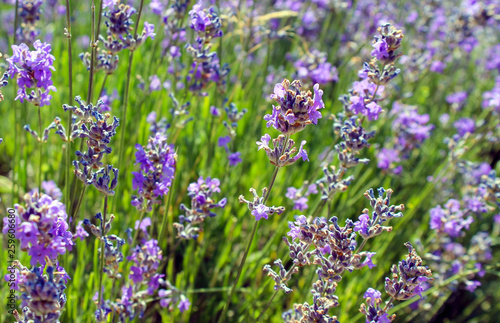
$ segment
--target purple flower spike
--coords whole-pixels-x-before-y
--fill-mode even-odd
[[[300,91],[301,86],[301,82],[296,80],[291,83],[286,78],[281,84],[277,84],[274,89],[274,93],[270,97],[280,104],[277,106],[273,106],[273,110],[272,114],[265,115],[263,119],[267,121],[267,127],[272,126],[286,136],[302,131],[309,124],[317,124],[317,122],[322,116],[318,110],[324,108],[324,103],[322,100],[323,91],[319,89],[319,84],[314,85],[314,98],[310,91]]]
[[[54,71],[53,63],[55,59],[51,52],[51,48],[50,44],[44,43],[37,39],[33,44],[35,50],[30,51],[28,46],[23,43],[19,45],[12,45],[13,55],[7,59],[9,66],[7,72],[10,78],[14,78],[17,74],[17,83],[19,88],[15,99],[23,102],[26,100],[37,106],[41,106],[50,105],[50,101],[52,97],[48,92],[57,91],[52,82],[52,71]]]

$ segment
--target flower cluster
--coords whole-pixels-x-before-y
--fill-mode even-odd
[[[191,21],[190,28],[194,30],[197,34],[199,39],[206,43],[210,42],[213,38],[222,37],[221,23],[219,18],[214,8],[210,7],[208,10],[202,8],[202,4],[199,3],[194,5],[192,9],[189,13]]]
[[[50,130],[55,129],[56,129],[55,134],[65,133],[65,130],[61,123],[61,119],[58,117],[56,117],[53,122],[50,123],[43,131],[41,138],[37,131],[31,129],[30,125],[28,124],[23,127],[29,134],[31,134],[34,139],[39,142],[47,142],[50,132]],[[63,141],[67,139],[63,136],[62,135]]]
[[[17,289],[22,292],[22,301],[23,313],[22,317],[17,311],[14,311],[14,317],[17,323],[26,322],[53,322],[58,323],[67,300],[64,291],[66,288],[65,284],[69,278],[64,269],[59,266],[54,266],[49,261],[45,267],[45,274],[43,274],[44,267],[34,267],[31,271],[16,260],[11,268],[15,269],[17,278]]]
[[[186,49],[193,57],[193,61],[191,68],[187,77],[187,81],[191,83],[189,90],[204,96],[208,94],[202,90],[206,88],[210,81],[216,83],[219,92],[224,93],[226,85],[226,77],[229,72],[229,68],[227,64],[221,66],[217,52],[210,52],[212,44],[211,43],[214,38],[222,37],[220,18],[213,7],[209,9],[202,9],[201,2],[194,5],[192,9],[189,13],[191,20],[190,27],[196,32],[197,36],[194,44],[187,44]]]
[[[495,80],[495,84],[491,91],[487,91],[483,93],[483,97],[482,106],[485,109],[492,109],[497,115],[500,114],[500,76],[498,76]]]
[[[178,232],[177,237],[183,239],[197,239],[198,235],[202,228],[198,227],[208,216],[213,217],[217,215],[211,209],[218,208],[224,208],[227,203],[227,199],[223,198],[219,202],[215,202],[212,198],[214,193],[220,193],[220,182],[217,178],[212,179],[208,176],[205,180],[200,176],[197,182],[191,183],[188,187],[188,195],[191,199],[191,208],[190,208],[183,204],[179,208],[187,214],[179,216],[179,222],[173,223]]]
[[[401,301],[409,299],[416,295],[421,295],[422,287],[425,282],[433,282],[431,270],[426,266],[422,266],[422,259],[417,254],[411,243],[409,242],[405,243],[405,245],[408,249],[409,253],[406,257],[406,259],[399,262],[398,265],[393,265],[391,269],[392,274],[392,278],[385,278],[385,289],[388,295],[394,300],[401,300]]]
[[[40,35],[40,31],[36,28],[37,23],[40,19],[42,11],[41,7],[44,2],[43,0],[20,0],[18,6],[18,15],[21,20],[21,22],[16,31],[15,30],[17,40],[22,43],[31,44]]]
[[[50,105],[50,101],[52,97],[49,93],[57,90],[53,85],[52,79],[53,63],[55,59],[51,52],[51,48],[50,44],[44,43],[37,39],[33,44],[34,50],[30,51],[29,46],[23,43],[19,45],[12,45],[13,55],[7,59],[9,66],[7,72],[10,78],[17,76],[17,84],[19,88],[17,93],[16,100],[19,99],[22,103],[25,100],[37,106],[41,107],[46,105]]]
[[[101,70],[105,70],[107,74],[112,74],[117,68],[119,60],[117,53],[124,49],[134,51],[145,42],[147,38],[154,39],[155,35],[154,30],[154,25],[147,22],[144,23],[143,31],[134,36],[134,32],[132,16],[136,13],[136,9],[127,4],[122,3],[119,1],[108,1],[103,7],[108,9],[102,14],[106,18],[105,23],[107,27],[107,36],[98,35],[99,42],[96,42],[95,46],[102,45],[102,47],[97,49],[96,63],[94,72]],[[91,53],[87,52],[78,55],[88,70],[91,68]]]
[[[359,121],[356,116],[350,118],[345,120],[341,118],[336,119],[333,126],[336,134],[343,140],[334,146],[337,152],[339,161],[342,168],[349,168],[357,166],[360,163],[367,164],[370,159],[356,157],[362,149],[370,147],[368,140],[374,136],[375,132],[368,132],[357,122]]]
[[[396,206],[394,205],[390,205],[390,199],[393,193],[392,189],[378,188],[378,197],[375,197],[373,189],[367,190],[364,195],[370,202],[370,204],[373,210],[371,218],[370,218],[368,209],[364,209],[362,213],[354,224],[354,231],[358,232],[362,238],[366,240],[381,234],[384,231],[388,232],[392,231],[392,227],[382,226],[383,223],[393,218],[398,218],[403,216],[401,211],[405,209],[403,204]],[[384,198],[384,192],[386,196]]]
[[[83,224],[89,227],[91,232],[100,240],[104,242],[104,272],[111,278],[121,278],[121,274],[119,272],[119,263],[124,260],[123,254],[121,251],[121,247],[125,244],[125,240],[115,235],[108,235],[113,221],[116,217],[114,215],[110,215],[108,220],[104,223],[102,213],[98,213],[94,216],[100,222],[99,226],[94,225],[87,219],[83,220]],[[99,250],[100,255],[102,251],[99,247]]]
[[[279,105],[273,107],[273,112],[264,116],[264,118],[267,122],[267,127],[273,126],[278,131],[285,135],[290,135],[304,130],[306,126],[312,123],[316,125],[318,121],[322,116],[319,110],[324,108],[324,103],[322,99],[323,91],[319,89],[319,84],[314,85],[314,98],[310,91],[301,91],[302,84],[297,79],[290,83],[290,81],[286,79],[281,83],[276,84],[271,99],[275,100]]]
[[[384,85],[388,84],[391,80],[399,74],[400,70],[395,68],[394,64],[396,60],[401,54],[397,53],[397,49],[400,47],[403,36],[402,32],[396,29],[389,24],[385,24],[378,28],[380,36],[375,36],[373,45],[372,58],[370,63],[364,63],[364,68],[357,74],[363,79],[358,82],[354,82],[353,87],[349,90],[349,94],[341,96],[340,99],[343,104],[347,115],[354,114],[361,114],[368,118],[368,120],[378,120],[379,114],[383,111],[378,102],[382,99],[381,94],[384,90]]]
[[[266,265],[265,270],[276,282],[275,289],[281,289],[288,293],[292,291],[286,285],[292,274],[297,272],[296,267],[300,267],[313,265],[317,266],[316,274],[319,278],[312,284],[313,305],[307,303],[294,305],[295,310],[298,310],[303,321],[318,320],[324,322],[334,322],[335,318],[329,316],[328,312],[330,308],[338,306],[338,297],[334,295],[338,282],[342,281],[342,276],[345,270],[351,272],[364,266],[373,267],[372,258],[375,253],[363,251],[355,253],[356,245],[356,234],[353,230],[354,224],[348,218],[344,227],[338,226],[338,218],[332,217],[328,222],[323,218],[307,218],[303,216],[296,216],[296,221],[289,223],[290,230],[288,234],[293,241],[283,238],[290,250],[289,255],[293,262],[293,266],[288,271],[278,262],[280,269],[280,274],[275,273]],[[309,250],[311,246],[314,250]]]
[[[72,239],[73,235],[68,229],[67,216],[64,204],[57,200],[52,199],[49,195],[39,193],[35,191],[30,194],[24,195],[25,205],[15,204],[18,215],[15,219],[16,237],[20,242],[20,248],[31,256],[31,265],[34,266],[38,263],[45,265],[47,256],[54,263],[57,259],[58,255],[64,254],[72,249],[73,243]],[[9,229],[8,218],[5,216],[3,231],[4,235]]]
[[[297,71],[294,77],[295,78],[315,84],[317,83],[321,85],[327,84],[331,82],[337,82],[338,80],[337,68],[327,61],[327,53],[316,50],[313,50],[305,54],[293,64]]]
[[[173,310],[173,305],[177,302],[177,306],[181,312],[188,310],[191,304],[188,298],[178,289],[174,286],[168,281],[165,282],[166,289],[161,289],[158,291],[158,295],[160,298],[160,305],[163,307],[167,307],[170,311]]]
[[[294,204],[293,209],[303,211],[308,209],[308,201],[307,197],[311,194],[316,194],[318,193],[316,184],[311,184],[307,181],[305,181],[302,187],[298,189],[294,187],[288,187],[287,192],[285,196],[289,199],[293,200]]]
[[[341,167],[340,169],[336,170],[335,166],[324,166],[323,168],[324,176],[317,181],[317,183],[321,190],[321,199],[325,201],[331,199],[334,194],[338,192],[346,191],[348,187],[354,179],[352,175],[344,179],[342,178],[347,168]]]
[[[91,104],[86,105],[78,95],[74,100],[78,102],[79,106],[74,106],[62,105],[65,111],[70,110],[80,119],[76,122],[75,136],[82,138],[86,138],[87,150],[83,152],[77,151],[76,155],[81,159],[73,161],[75,175],[86,185],[92,185],[103,194],[108,195],[114,195],[114,188],[116,187],[118,179],[118,169],[112,167],[112,165],[104,165],[102,161],[105,154],[111,153],[112,149],[109,145],[112,137],[116,134],[116,129],[119,125],[119,119],[114,117],[112,123],[108,123],[109,114],[103,114],[99,112],[102,101],[98,101],[96,106]],[[111,179],[111,173],[113,173],[113,179]]]
[[[166,143],[167,137],[160,133],[156,133],[155,137],[150,137],[148,144],[145,148],[137,143],[136,148],[136,164],[140,164],[140,172],[132,172],[133,177],[132,184],[132,189],[138,190],[138,194],[132,197],[132,205],[139,210],[144,210],[151,211],[153,204],[160,203],[159,197],[164,196],[168,193],[170,187],[175,173],[177,155],[176,154],[173,146]]]
[[[441,234],[449,235],[451,237],[458,237],[461,235],[463,228],[468,229],[471,223],[474,221],[472,216],[467,216],[468,212],[461,210],[460,200],[450,199],[445,205],[444,209],[440,206],[430,209],[430,228]]]
[[[271,138],[269,134],[265,134],[265,135],[261,137],[261,141],[256,142],[258,146],[258,150],[264,149],[271,163],[272,164],[277,166],[282,167],[294,164],[298,159],[302,158],[304,162],[309,160],[306,150],[302,148],[306,143],[305,139],[302,141],[298,153],[296,147],[294,147],[295,141],[291,139],[286,139],[284,135],[280,135],[276,138],[272,140],[272,149],[269,145]],[[293,156],[291,155],[296,154]]]
[[[231,140],[231,136],[226,136],[224,137],[220,137],[218,140],[218,146],[220,147],[224,147],[228,156],[229,162],[229,166],[235,166],[240,163],[242,162],[241,156],[241,152],[236,152],[232,153],[229,148],[228,145],[229,144]]]
[[[382,100],[382,95],[384,91],[385,87],[376,85],[370,81],[365,73],[360,73],[361,80],[353,83],[353,87],[349,91],[349,95],[344,95],[339,98],[343,105],[345,111],[349,114],[359,114],[365,116],[369,121],[376,120],[383,111],[378,102],[378,101]]]
[[[395,318],[395,314],[390,316],[386,313],[386,309],[381,307],[383,301],[381,297],[381,292],[372,288],[369,288],[362,297],[366,299],[366,304],[361,304],[360,312],[366,316],[366,321],[372,323],[370,322],[388,323],[392,322]]]
[[[395,68],[394,64],[397,58],[401,56],[397,51],[401,45],[404,36],[401,30],[398,30],[389,24],[385,24],[377,29],[380,34],[379,36],[375,36],[373,43],[373,49],[371,53],[372,59],[369,64],[365,62],[363,71],[365,72],[369,80],[375,84],[380,85],[385,85],[400,73],[400,70]]]
[[[273,215],[274,213],[278,214],[282,214],[285,210],[285,208],[281,206],[279,207],[272,206],[270,207],[265,205],[265,200],[268,193],[268,189],[263,187],[261,196],[258,195],[255,189],[251,188],[250,191],[254,197],[253,201],[246,200],[243,195],[239,195],[239,202],[247,204],[248,207],[254,217],[255,217],[256,222],[263,218],[268,219],[268,215]]]
[[[130,272],[129,279],[136,285],[146,284],[148,287],[148,292],[151,296],[159,287],[159,281],[164,275],[156,273],[162,257],[162,252],[158,245],[157,240],[151,239],[144,242],[144,244],[136,246],[135,247],[131,256],[127,257],[127,261],[133,261],[134,265],[130,267]]]
[[[246,109],[238,110],[237,106],[233,103],[232,103],[228,105],[230,106],[225,107],[224,109],[226,113],[229,120],[229,122],[228,122],[224,120],[223,124],[229,132],[229,136],[233,139],[236,135],[236,131],[237,124],[243,117],[247,112],[248,110]]]
[[[378,162],[377,166],[384,170],[390,170],[396,174],[402,173],[402,166],[395,164],[404,159],[408,159],[412,151],[420,147],[423,142],[430,137],[431,132],[435,126],[429,123],[429,114],[419,114],[417,107],[405,105],[395,102],[391,111],[390,115],[395,117],[392,123],[392,130],[394,134],[394,138],[393,142],[384,146],[377,155]]]

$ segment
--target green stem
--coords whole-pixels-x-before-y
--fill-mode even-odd
[[[355,253],[359,253],[363,248],[366,244],[366,243],[368,240],[369,239],[364,239]]]
[[[145,210],[142,210],[140,216],[138,228],[135,231],[133,239],[130,245],[130,248],[133,248],[136,241],[137,240],[140,229],[140,226],[143,220],[144,214],[145,214]]]
[[[102,84],[99,93],[98,99],[100,99],[103,94],[107,80],[109,74],[106,73]]]
[[[87,99],[87,104],[88,104],[92,103],[93,95],[93,90],[94,72],[95,58],[97,49],[96,45],[95,32],[95,8],[94,1],[92,1],[91,8],[91,60],[89,78],[88,90]]]
[[[38,187],[40,194],[41,192],[42,172],[42,156],[43,150],[42,152],[43,139],[42,126],[41,113],[41,109],[39,105],[38,108],[38,113],[39,133],[39,166],[38,170],[39,174],[38,181]]]
[[[73,227],[76,227],[77,223],[78,215],[79,217],[79,212],[85,191],[86,191],[86,185],[84,185],[81,192],[75,209],[73,213],[72,214],[73,223]]]
[[[259,316],[255,322],[260,322],[260,321],[262,317],[269,307],[274,299],[277,295],[279,291],[279,289],[277,289],[273,294],[269,301],[268,301],[266,305]]]
[[[72,116],[72,110],[69,111],[67,130],[68,136],[66,146],[66,165],[67,168],[66,173],[65,187],[66,195],[66,206],[68,215],[71,209],[70,201],[71,203],[70,193],[71,159],[71,138]],[[73,98],[72,70],[72,51],[71,30],[70,7],[69,0],[66,0],[66,9],[67,31],[68,53],[68,70],[69,92],[69,103]]]
[[[103,216],[101,224],[102,235],[101,240],[101,251],[99,279],[98,299],[99,301],[98,306],[98,310],[101,311],[102,299],[103,295],[102,294],[102,284],[104,272],[103,272],[105,257],[104,258],[105,252],[104,240],[105,234],[106,220],[106,216],[108,200],[108,196],[106,194],[104,198],[104,203]]]
[[[19,17],[18,14],[19,0],[16,0],[15,3],[15,15],[14,24],[13,41],[13,45],[16,45],[16,41],[17,41],[16,37],[17,33],[16,34],[18,22]]]
[[[225,317],[230,306],[232,297],[234,293],[240,277],[247,257],[248,255],[258,227],[259,221],[255,221],[250,238],[247,245],[242,259],[238,269],[237,275],[233,284],[231,291],[224,307],[222,315],[219,318],[217,322],[221,322]],[[268,190],[263,200],[262,204],[266,203],[269,196],[272,188],[274,184],[277,174],[280,168],[279,166],[276,166],[271,179]]]
[[[18,117],[18,113],[16,105],[14,100],[14,105],[15,121],[14,128],[15,142],[13,163],[12,170],[13,170],[12,181],[12,203],[13,205],[18,198],[19,194],[19,160],[22,159],[18,155],[17,149],[19,145],[18,127],[20,118]],[[13,41],[13,45],[17,44],[16,43],[16,32],[18,21],[18,12],[19,0],[15,0],[15,15],[14,24]],[[16,97],[17,87],[17,83],[13,85],[14,99]],[[22,154],[22,150],[21,150],[19,154]],[[17,191],[16,188],[16,183],[17,185]]]
[[[119,149],[119,160],[118,164],[120,169],[124,169],[123,166],[124,146],[126,130],[126,123],[127,111],[129,95],[129,90],[131,74],[132,63],[133,61],[134,51],[129,52],[129,57],[126,81],[124,99],[121,119],[120,119],[122,130],[121,128],[121,133]],[[121,174],[125,174],[125,172],[121,172]],[[116,203],[113,204],[116,206]]]
[[[174,174],[171,185],[169,190],[168,195],[167,203],[165,207],[164,214],[161,227],[160,232],[158,236],[158,245],[161,249],[162,248],[162,244],[166,228],[167,228],[168,218],[168,213],[171,202],[172,193],[171,192],[173,188],[175,179],[176,177],[176,170],[175,168],[174,173]]]

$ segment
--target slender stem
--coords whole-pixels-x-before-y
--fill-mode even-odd
[[[68,215],[71,209],[70,201],[71,203],[70,191],[71,157],[71,139],[72,117],[72,110],[69,111],[67,130],[68,128],[68,136],[66,146],[66,168],[67,166],[66,175],[65,186],[66,204]],[[66,0],[66,9],[67,31],[68,55],[68,71],[69,93],[69,101],[73,100],[72,68],[72,50],[71,29],[70,8],[70,4],[69,0]]]
[[[279,291],[279,289],[276,289],[269,301],[268,301],[266,305],[259,316],[255,322],[260,322],[262,317],[266,311],[269,307],[272,302],[277,295]]]
[[[20,139],[18,135],[18,125],[20,124],[18,114],[17,108],[14,100],[14,108],[15,118],[14,131],[15,139],[14,154],[12,170],[13,170],[12,183],[12,204],[14,204],[15,198],[17,199],[19,195],[18,193],[19,191],[19,163],[18,158],[21,159],[17,152],[18,146],[20,146],[19,141]],[[14,24],[13,41],[13,45],[17,44],[16,43],[16,33],[18,21],[18,12],[19,0],[15,0],[15,15]],[[13,88],[14,98],[16,95],[17,89],[17,83],[14,84]],[[22,149],[19,154],[23,155],[22,154]],[[17,191],[16,188],[16,183],[17,185]]]
[[[38,107],[38,112],[39,132],[39,166],[38,170],[39,174],[38,186],[39,192],[41,192],[42,174],[42,156],[43,150],[42,152],[43,140],[42,126],[41,115],[41,109],[39,105]]]
[[[355,253],[359,253],[363,248],[366,244],[366,243],[368,240],[369,239],[364,239]]]
[[[84,185],[84,186],[81,192],[80,191],[79,199],[78,199],[76,207],[73,213],[72,212],[73,225],[75,228],[79,214],[80,207],[83,199],[84,194],[86,190],[86,185]]]
[[[100,276],[99,280],[98,299],[99,301],[98,306],[99,306],[98,310],[101,311],[102,301],[102,284],[103,278],[104,272],[103,274],[105,249],[104,242],[105,233],[107,208],[108,201],[108,197],[106,194],[104,198],[104,203],[103,216],[101,224],[102,235],[101,240],[101,251],[100,266],[100,270],[99,274]]]
[[[139,5],[138,17],[135,25],[134,34],[134,38],[137,39],[137,33],[141,16],[143,8],[144,2],[144,0],[141,0],[140,7]]]
[[[236,276],[235,280],[228,298],[224,307],[223,313],[219,318],[217,322],[221,322],[225,317],[229,308],[230,303],[231,305],[231,300],[234,293],[240,277],[247,257],[248,255],[253,241],[258,227],[259,221],[255,221],[250,238],[247,245]],[[280,168],[279,166],[276,166],[271,179],[268,189],[267,193],[264,197],[262,204],[266,203],[269,196],[272,188],[274,184],[277,174]]]
[[[18,20],[19,18],[18,14],[19,0],[16,0],[15,3],[15,16],[14,23],[13,40],[13,45],[16,45],[17,38],[16,40],[17,35],[16,31],[17,31]]]
[[[145,214],[145,210],[142,210],[140,216],[138,227],[135,231],[133,239],[130,245],[130,248],[133,248],[136,241],[137,240],[140,229],[140,226],[143,220],[144,214]]]
[[[91,8],[91,63],[90,68],[89,79],[87,99],[87,104],[88,104],[92,103],[93,95],[94,68],[95,62],[96,51],[97,51],[95,35],[95,8],[94,1],[92,1]]]
[[[208,293],[212,293],[225,292],[229,290],[230,290],[231,287],[227,286],[228,287],[220,287],[208,288],[190,289],[185,291],[184,293],[187,294]],[[238,291],[245,292],[251,292],[251,289],[247,288],[239,288]]]
[[[106,73],[102,84],[99,93],[98,99],[100,99],[102,97],[105,87],[107,80],[109,74],[107,73]]]
[[[104,0],[101,0],[100,3],[99,15],[98,20],[95,36],[94,35],[95,40],[99,40],[100,28],[102,18],[103,6]]]
[[[124,147],[126,128],[127,106],[128,108],[129,91],[132,63],[134,54],[134,50],[129,53],[129,57],[126,81],[124,99],[121,120],[121,135],[119,149],[119,169],[123,169],[123,164],[122,166],[123,161]],[[125,174],[125,171],[120,173]]]
[[[161,227],[160,232],[158,236],[158,245],[161,249],[162,248],[162,244],[168,220],[168,213],[171,202],[172,195],[172,191],[175,179],[175,174],[176,170],[174,170],[174,176],[169,190],[168,195],[167,203],[165,207],[164,214]]]

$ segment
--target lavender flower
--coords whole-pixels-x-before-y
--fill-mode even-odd
[[[394,190],[390,189],[378,188],[378,197],[376,198],[372,189],[367,190],[364,195],[370,202],[370,204],[373,210],[371,218],[370,218],[368,209],[364,209],[362,214],[359,216],[359,220],[354,223],[354,231],[358,232],[366,240],[378,235],[385,231],[390,232],[392,231],[392,227],[382,226],[383,223],[393,218],[398,218],[403,216],[401,211],[405,209],[403,204],[397,206],[393,205],[390,205],[390,199]],[[383,196],[385,192],[386,197]]]
[[[408,242],[404,244],[408,249],[409,253],[406,257],[406,259],[399,262],[398,265],[393,265],[391,269],[392,274],[392,279],[386,277],[385,285],[385,289],[388,295],[395,300],[406,300],[411,298],[416,295],[421,295],[423,282],[433,282],[431,270],[426,266],[422,266],[422,259],[417,254],[411,243]]]
[[[335,146],[341,166],[344,168],[352,168],[360,163],[367,164],[370,160],[365,158],[361,159],[356,157],[363,148],[370,147],[368,140],[374,136],[374,132],[366,132],[364,128],[359,124],[358,126],[358,120],[355,116],[342,122],[341,118],[336,120],[334,124],[334,130],[336,134],[340,135],[342,141]]]
[[[311,194],[316,194],[318,193],[316,184],[311,184],[307,181],[305,181],[302,187],[298,189],[294,187],[288,187],[287,190],[286,197],[294,201],[294,205],[293,209],[303,211],[309,208],[307,204],[308,200],[307,197]]]
[[[217,215],[211,209],[218,208],[224,208],[227,203],[227,199],[223,198],[219,202],[215,202],[212,198],[214,193],[220,193],[220,182],[217,178],[212,179],[208,176],[205,180],[200,176],[197,182],[193,182],[188,187],[188,195],[191,199],[191,208],[189,208],[183,204],[179,208],[187,214],[179,216],[179,221],[173,224],[178,232],[177,237],[183,239],[197,239],[198,233],[203,229],[195,225],[203,223],[207,216],[213,217]]]
[[[495,112],[498,114],[500,113],[500,76],[496,78],[494,87],[491,91],[487,91],[483,93],[483,97],[482,106],[485,109],[490,108]]]
[[[375,323],[389,323],[395,320],[395,314],[389,316],[382,307],[383,301],[381,297],[381,292],[370,287],[365,293],[363,297],[366,299],[366,304],[361,304],[360,312],[366,316],[366,322]]]
[[[106,112],[111,111],[111,104],[115,101],[120,99],[120,98],[116,89],[109,95],[105,90],[99,99],[99,100],[103,101],[100,107],[100,112],[102,113]]]
[[[396,29],[389,24],[385,24],[377,29],[381,36],[375,36],[373,43],[372,59],[370,63],[364,63],[363,71],[371,82],[378,85],[385,85],[388,83],[400,73],[400,70],[395,68],[394,64],[397,58],[401,56],[397,51],[401,45],[403,37],[402,31]]]
[[[471,215],[466,217],[467,213],[461,210],[460,202],[454,199],[450,199],[445,205],[445,210],[440,206],[435,207],[430,210],[430,228],[434,230],[439,233],[448,235],[452,237],[457,237],[461,235],[462,228],[468,229],[470,224],[474,221]]]
[[[104,166],[102,160],[105,154],[111,153],[112,149],[109,145],[112,137],[116,134],[116,129],[119,124],[119,119],[114,117],[112,124],[107,122],[110,117],[110,114],[101,114],[99,111],[103,101],[99,101],[95,107],[92,104],[86,105],[78,95],[75,99],[79,104],[79,106],[73,106],[63,105],[64,111],[71,110],[80,120],[75,123],[74,130],[71,136],[73,137],[88,138],[86,142],[88,149],[84,152],[77,151],[76,155],[81,159],[73,161],[75,176],[87,185],[92,185],[101,192],[106,195],[114,195],[113,189],[116,187],[118,178],[118,169],[114,168],[110,165]],[[114,176],[111,180],[111,172]]]
[[[51,180],[52,181],[43,181],[41,185],[43,190],[45,194],[49,195],[53,200],[61,200],[62,196],[62,192],[61,191],[57,186],[55,182]]]
[[[17,40],[22,43],[30,44],[34,42],[36,38],[40,35],[40,30],[36,28],[37,23],[40,19],[42,11],[41,7],[44,2],[43,0],[21,0],[18,4],[18,15],[21,20],[20,24],[16,31],[15,30]]]
[[[24,195],[25,205],[15,204],[18,215],[15,220],[17,224],[15,236],[20,242],[20,250],[27,251],[31,257],[31,265],[34,266],[38,263],[45,265],[47,256],[52,262],[56,262],[58,255],[64,254],[72,249],[73,243],[72,239],[73,235],[68,229],[67,216],[64,204],[57,200],[52,199],[50,196],[36,192]],[[9,227],[4,217],[4,225],[3,232],[6,233]]]
[[[224,108],[225,111],[230,122],[226,122],[224,119],[223,124],[229,132],[229,136],[232,138],[236,137],[236,131],[237,123],[241,120],[248,110],[243,108],[240,112],[237,107],[234,103],[231,103],[230,105]]]
[[[268,219],[269,215],[277,214],[281,214],[285,211],[285,207],[266,206],[264,203],[265,196],[267,195],[268,189],[263,187],[261,196],[258,195],[255,189],[251,188],[250,191],[254,196],[253,201],[246,200],[243,195],[239,195],[239,202],[247,204],[248,207],[254,217],[258,221],[263,218]]]
[[[400,152],[396,149],[387,148],[383,148],[377,153],[376,157],[378,161],[377,163],[377,167],[383,170],[389,170],[396,174],[400,174],[402,170],[402,165],[397,165],[401,160],[399,156]]]
[[[8,72],[4,72],[1,78],[0,79],[0,90],[2,87],[6,87],[8,84],[8,80],[9,76]],[[1,91],[0,92],[0,101],[1,103],[4,99],[4,97]],[[2,58],[2,56],[0,53],[0,58]]]
[[[159,197],[167,195],[175,173],[177,156],[173,145],[168,145],[166,141],[167,137],[160,133],[156,133],[155,137],[150,137],[148,144],[145,148],[137,143],[136,148],[136,164],[140,164],[140,172],[132,172],[133,177],[132,184],[132,188],[138,191],[138,195],[132,196],[132,205],[139,210],[146,210],[150,212],[154,204],[160,203]]]
[[[322,99],[323,91],[319,89],[319,84],[314,85],[314,98],[310,91],[300,91],[301,86],[301,82],[296,80],[291,83],[286,79],[280,84],[276,84],[271,98],[278,102],[279,106],[273,106],[273,113],[263,117],[267,122],[267,127],[273,126],[277,130],[286,135],[290,135],[298,132],[304,130],[307,125],[312,123],[316,125],[318,120],[323,116],[318,110],[324,108],[324,103]]]
[[[148,294],[153,295],[155,290],[157,290],[159,286],[159,281],[164,275],[156,273],[162,257],[162,252],[158,245],[158,240],[152,239],[147,241],[146,241],[140,246],[135,247],[131,256],[127,257],[127,261],[133,261],[134,265],[130,267],[131,272],[129,277],[135,285],[144,284],[148,286]]]
[[[161,307],[166,307],[170,310],[173,310],[173,305],[178,302],[177,306],[181,312],[188,310],[191,304],[188,299],[183,293],[170,283],[171,282],[166,281],[166,285],[167,289],[159,289],[158,295],[160,298],[160,303]]]
[[[354,179],[354,176],[350,176],[345,179],[342,178],[346,170],[347,169],[342,167],[338,170],[336,170],[335,166],[330,166],[330,168],[324,165],[323,170],[325,176],[318,180],[317,183],[320,188],[322,193],[321,198],[323,200],[328,200],[337,192],[341,192],[346,191],[348,187]]]
[[[18,270],[18,287],[22,292],[22,297],[23,315],[21,316],[14,310],[14,316],[17,322],[53,322],[58,323],[67,300],[64,291],[66,289],[65,282],[69,277],[63,267],[55,266],[48,262],[46,268],[46,275],[43,275],[43,267],[35,267],[31,270],[21,264],[17,260],[12,264]]]
[[[322,85],[338,81],[338,76],[336,67],[332,66],[332,64],[327,62],[327,54],[324,52],[320,52],[317,50],[312,50],[305,54],[298,60],[294,64],[295,69],[297,70],[295,78],[300,79],[304,81],[309,81],[314,84],[318,83],[318,84]]]
[[[457,131],[458,135],[461,137],[465,136],[468,133],[474,133],[475,129],[475,123],[473,119],[469,118],[462,118],[458,120],[453,124]]]
[[[272,141],[273,147],[272,149],[269,145],[271,138],[269,134],[265,134],[265,135],[261,137],[261,141],[257,141],[256,143],[258,146],[258,150],[264,149],[271,163],[272,164],[277,166],[282,167],[294,164],[298,159],[302,158],[304,162],[309,160],[306,150],[302,148],[306,143],[305,139],[302,141],[298,153],[296,147],[294,147],[294,140],[290,139],[285,143],[286,139],[284,135],[280,135]],[[291,155],[295,154],[295,156]]]
[[[26,100],[37,106],[41,106],[50,105],[50,101],[52,97],[48,92],[57,91],[52,82],[52,71],[55,70],[53,66],[54,56],[50,55],[51,47],[49,44],[36,40],[33,44],[35,50],[30,51],[28,46],[24,43],[18,46],[12,44],[13,55],[7,59],[9,66],[7,72],[10,78],[18,77],[17,83],[19,88],[17,93],[16,100],[18,99],[22,102]]]
[[[288,235],[292,238],[292,242],[284,237],[285,242],[289,248],[289,255],[295,265],[288,272],[280,266],[280,274],[271,271],[270,267],[265,268],[269,275],[275,279],[275,289],[282,289],[289,293],[288,287],[278,284],[277,277],[284,277],[280,282],[284,283],[289,279],[294,267],[317,265],[316,273],[319,278],[313,284],[311,292],[313,296],[313,304],[295,304],[294,307],[303,321],[337,322],[335,317],[330,317],[328,313],[329,309],[338,305],[338,297],[334,295],[337,285],[342,279],[342,275],[345,270],[352,271],[366,266],[373,267],[371,259],[375,253],[365,252],[355,253],[356,243],[356,234],[353,230],[354,225],[351,220],[347,219],[345,227],[339,227],[337,217],[332,217],[328,222],[322,218],[308,219],[304,216],[297,216],[295,222],[289,223],[290,231]],[[315,248],[311,251],[309,250],[311,246]]]
[[[220,20],[214,8],[210,6],[210,9],[202,9],[202,5],[203,4],[199,3],[194,5],[192,9],[189,13],[191,20],[190,27],[199,34],[197,36],[205,42],[209,42],[213,38],[222,37],[223,34],[221,30],[220,31],[221,25]]]

